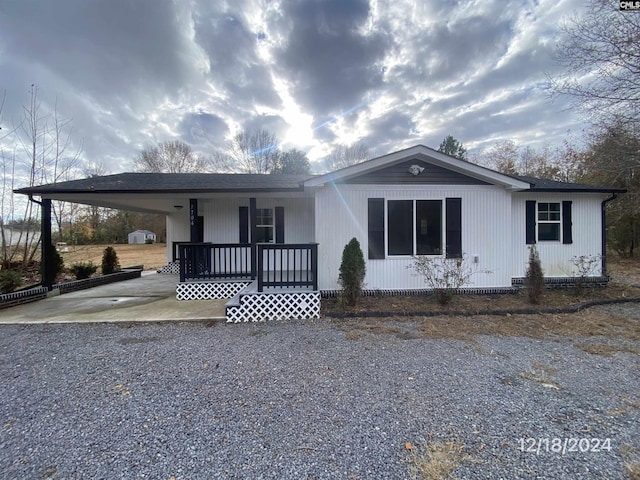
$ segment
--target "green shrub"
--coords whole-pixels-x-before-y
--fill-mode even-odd
[[[539,304],[541,299],[544,288],[544,276],[536,246],[532,244],[530,251],[528,265],[526,272],[525,283],[527,285],[529,302],[533,304]]]
[[[22,277],[22,273],[18,270],[12,269],[4,269],[0,271],[0,293],[3,294],[10,293],[22,285],[23,281]]]
[[[361,296],[363,284],[366,272],[366,267],[363,253],[361,249],[360,244],[356,238],[352,238],[343,251],[338,280],[342,288],[342,299],[348,305],[355,306],[359,297]]]
[[[145,238],[145,244],[153,244],[154,242],[155,241],[151,238],[147,238],[146,240]]]
[[[57,277],[64,272],[64,262],[62,257],[54,245],[50,245],[47,249],[45,256],[48,268],[45,268],[45,264],[40,264],[40,273],[43,284],[50,285],[55,283]],[[50,278],[43,278],[46,271]]]
[[[53,271],[54,279],[59,275],[61,275],[64,271],[64,262],[62,257],[58,251],[54,248],[51,249],[52,255]]]
[[[87,279],[96,272],[98,267],[91,262],[86,263],[77,263],[73,265],[70,270],[73,273],[77,280]]]
[[[120,266],[118,258],[115,249],[110,246],[104,249],[102,260],[101,267],[103,275],[109,274],[120,271]]]

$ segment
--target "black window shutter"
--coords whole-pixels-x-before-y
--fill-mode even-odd
[[[536,228],[536,201],[528,200],[526,203],[526,245],[536,244],[535,232]]]
[[[385,237],[384,224],[384,198],[368,198],[368,259],[385,259],[384,239]]]
[[[249,208],[246,206],[239,206],[239,243],[245,243],[243,244],[249,243]]]
[[[275,207],[275,243],[284,243],[284,207]]]
[[[462,228],[461,209],[461,198],[446,198],[446,258],[458,258],[462,257],[462,237],[461,232]]]
[[[572,244],[572,201],[562,201],[562,230],[563,244]]]

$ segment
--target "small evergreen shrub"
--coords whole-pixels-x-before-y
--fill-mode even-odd
[[[529,302],[533,304],[539,304],[544,290],[544,276],[539,257],[536,247],[533,244],[530,248],[529,260],[526,272],[525,283],[527,287]]]
[[[98,267],[91,262],[85,263],[77,263],[73,265],[70,270],[76,278],[78,280],[86,279],[92,276],[96,272]]]
[[[104,249],[101,266],[103,276],[120,271],[120,266],[118,258],[115,249],[110,246]]]
[[[355,306],[359,297],[361,296],[366,270],[366,266],[363,253],[358,240],[354,236],[344,248],[339,273],[339,277],[338,281],[342,288],[342,299],[348,306]]]
[[[52,249],[53,255],[53,269],[55,276],[56,277],[64,272],[64,262],[62,257],[58,251],[54,248]]]
[[[145,238],[145,244],[153,244],[154,242],[155,241],[151,238],[147,238],[146,240]]]
[[[23,281],[22,277],[22,273],[18,270],[12,269],[4,269],[0,271],[0,293],[2,294],[11,293],[22,285]]]
[[[64,273],[65,268],[63,258],[55,247],[52,244],[48,250],[49,259],[48,262],[49,262],[51,278],[47,279],[42,278],[43,281],[49,281],[53,284],[59,276]],[[40,265],[40,271],[42,277],[44,273],[44,265]]]

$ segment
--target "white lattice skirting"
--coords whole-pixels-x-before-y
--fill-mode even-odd
[[[236,295],[241,290],[250,284],[250,282],[182,282],[177,284],[176,291],[176,296],[177,300],[199,300],[222,299],[229,299]]]
[[[162,267],[158,270],[158,273],[163,274],[179,274],[179,263],[180,262],[176,261],[168,264]]]
[[[226,312],[227,322],[233,323],[267,321],[273,320],[316,319],[320,317],[320,292],[292,292],[290,293],[259,293],[243,295],[240,300],[240,305],[227,307]]]

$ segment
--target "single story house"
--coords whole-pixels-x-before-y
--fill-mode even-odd
[[[149,240],[154,244],[156,240],[156,234],[148,230],[136,230],[128,234],[128,244],[145,244]]]
[[[343,248],[353,236],[359,240],[366,258],[366,290],[389,293],[425,290],[425,283],[410,270],[415,254],[456,259],[465,254],[481,272],[472,278],[472,290],[493,292],[510,290],[524,280],[530,246],[536,244],[547,280],[562,282],[576,274],[571,259],[585,255],[598,259],[597,268],[588,274],[596,281],[606,281],[605,205],[625,190],[503,174],[419,145],[323,175],[201,174],[124,173],[20,189],[17,193],[119,209],[166,214],[167,223],[167,271],[181,274],[177,287],[178,299],[200,299],[235,296],[227,311],[231,321],[318,315],[320,294],[330,295],[339,290],[338,273]],[[249,309],[235,308],[244,302],[253,302]]]

